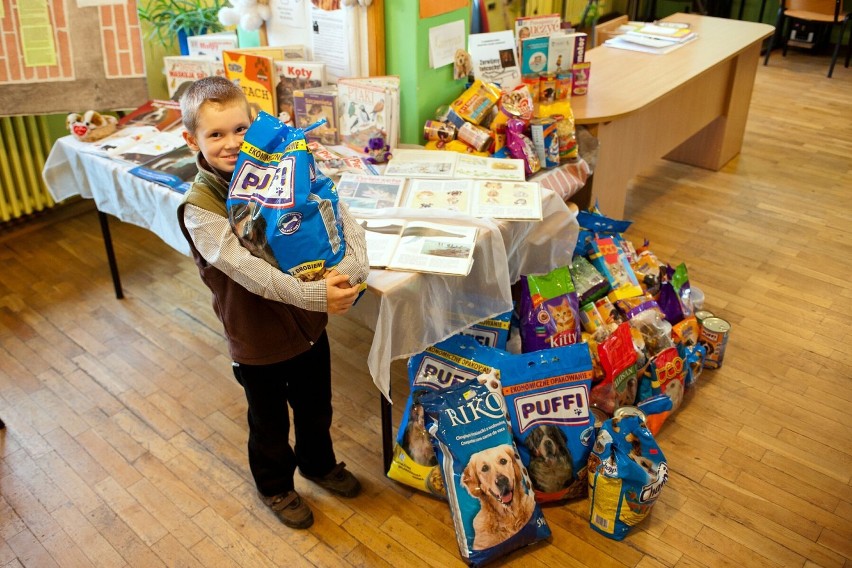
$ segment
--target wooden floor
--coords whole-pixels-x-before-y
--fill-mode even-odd
[[[335,499],[297,478],[297,486],[313,507],[317,524],[302,533],[285,528],[256,500],[246,461],[246,404],[232,376],[221,333],[193,264],[144,230],[114,221],[112,227],[127,298],[114,299],[95,213],[89,212],[0,238],[0,415],[9,427],[0,436],[0,567],[135,566],[461,566],[447,505],[386,479],[382,471],[378,396],[364,363],[372,334],[343,318],[332,322],[336,451],[364,483],[365,492],[353,501]],[[743,153],[718,173],[665,162],[652,163],[630,192],[626,215],[635,221],[628,234],[638,243],[647,238],[660,259],[687,263],[692,283],[705,290],[706,307],[734,324],[724,367],[704,374],[696,395],[657,436],[669,463],[670,479],[650,517],[620,544],[588,529],[587,499],[544,508],[553,540],[513,554],[503,565],[616,567],[699,566],[852,566],[852,227],[852,69],[837,68],[833,80],[824,77],[829,60],[792,52],[759,68]],[[393,365],[393,388],[400,402],[407,391],[404,362]]]

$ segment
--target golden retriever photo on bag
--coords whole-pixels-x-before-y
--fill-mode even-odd
[[[535,499],[528,479],[518,456],[511,445],[500,445],[472,454],[463,472],[462,483],[469,493],[480,502],[481,508],[473,520],[474,538],[472,550],[483,550],[501,543],[514,535],[523,528],[532,515],[535,507]]]

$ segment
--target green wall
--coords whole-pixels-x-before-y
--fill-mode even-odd
[[[400,142],[410,144],[421,143],[423,126],[426,120],[432,118],[438,106],[451,102],[463,91],[465,79],[453,80],[452,64],[435,69],[429,68],[429,28],[462,19],[466,30],[470,29],[470,9],[465,8],[423,20],[419,18],[419,2],[412,0],[393,0],[385,2],[386,55],[386,72],[390,75],[398,75],[401,80],[401,131]]]

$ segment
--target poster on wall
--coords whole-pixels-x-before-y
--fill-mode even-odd
[[[443,14],[455,10],[468,7],[469,5],[469,0],[420,0],[420,18],[423,19]]]
[[[79,112],[91,109],[100,111],[134,108],[148,98],[144,56],[135,0],[114,0],[107,5],[100,0],[78,0],[82,2],[98,2],[97,5],[81,7],[74,0],[1,0],[7,9],[6,16],[0,20],[0,31],[5,39],[0,44],[0,60],[5,62],[0,68],[0,98],[3,102],[0,115],[22,115]]]

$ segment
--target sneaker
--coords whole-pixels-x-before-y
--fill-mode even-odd
[[[331,472],[324,476],[320,477],[314,477],[306,475],[302,473],[303,477],[319,485],[325,489],[341,497],[350,498],[357,496],[360,492],[361,488],[360,482],[345,467],[345,463],[341,462],[334,467]]]
[[[291,491],[280,494],[270,497],[259,495],[264,504],[268,506],[276,515],[282,523],[291,528],[298,529],[305,529],[311,526],[314,521],[313,515],[311,510],[295,491]]]

